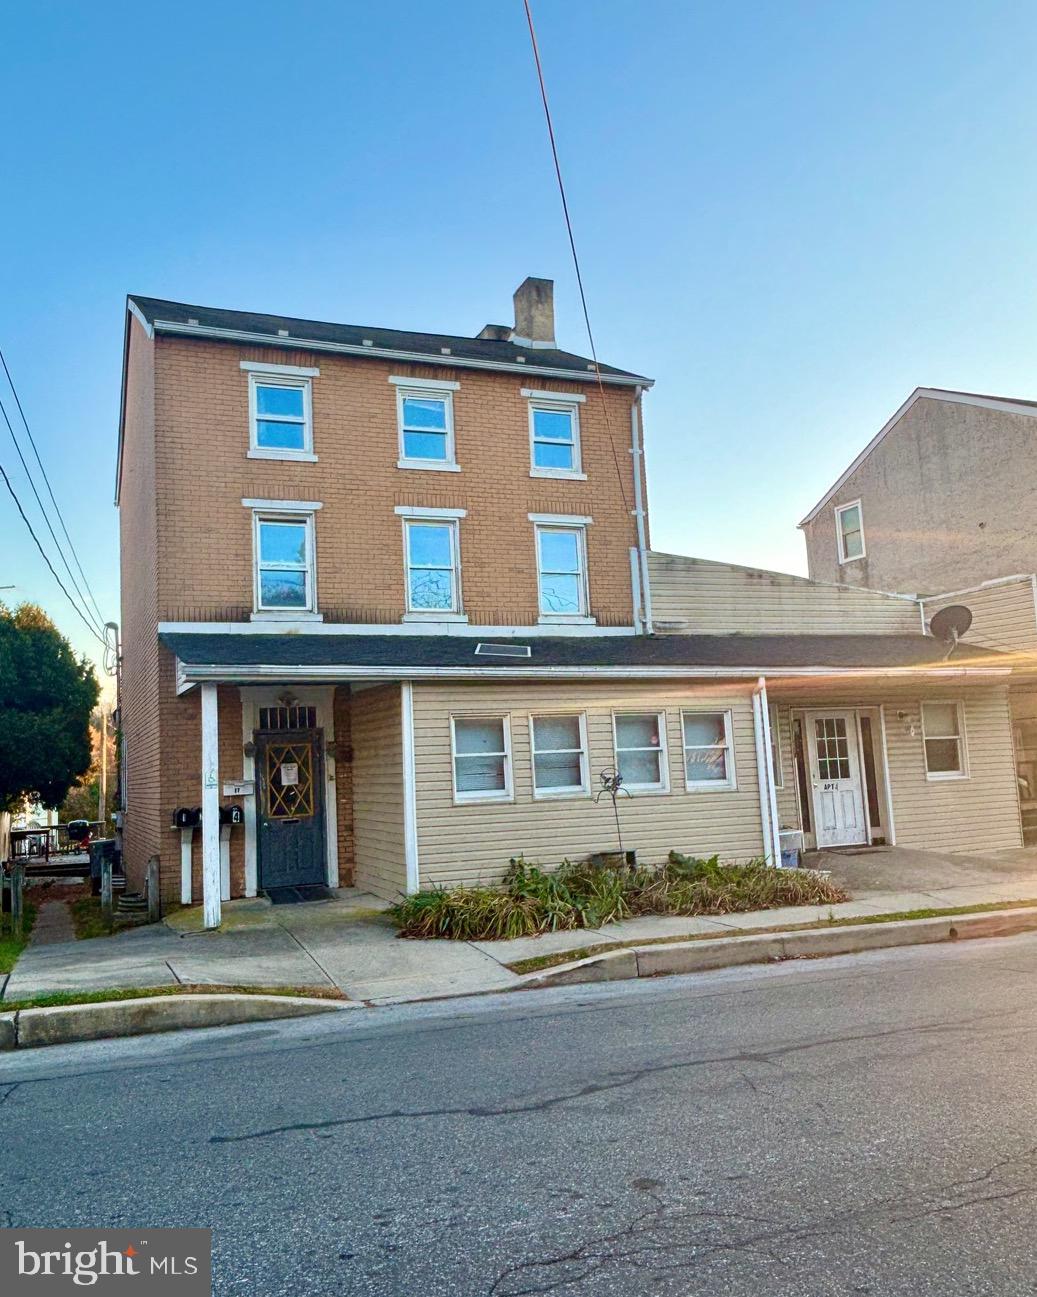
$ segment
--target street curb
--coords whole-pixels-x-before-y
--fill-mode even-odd
[[[690,941],[626,947],[521,976],[519,990],[636,977],[654,977],[706,971],[747,964],[826,957],[892,947],[970,939],[1009,936],[1037,930],[1037,906],[1016,909],[785,932],[736,935]]]
[[[23,1009],[0,1014],[0,1050],[11,1050],[196,1028],[232,1025],[307,1016],[364,1006],[358,1002],[289,996],[205,993],[137,998],[75,1005]]]

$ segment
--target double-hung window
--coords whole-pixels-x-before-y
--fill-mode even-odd
[[[511,799],[511,764],[509,724],[507,716],[471,717],[451,717],[453,781],[455,802]]]
[[[257,362],[241,362],[243,368],[248,368],[249,388],[250,439],[249,457],[260,458],[314,460],[311,399],[311,378],[319,374],[319,370],[287,366],[272,366],[262,369]]]
[[[586,794],[589,790],[585,715],[580,714],[530,716],[530,726],[534,792],[534,797],[572,796]]]
[[[921,703],[921,713],[924,749],[927,778],[935,780],[967,777],[967,761],[964,720],[961,703],[956,701],[932,701]]]
[[[836,508],[835,513],[839,563],[844,563],[863,558],[865,553],[861,500]]]
[[[531,476],[582,478],[579,415],[579,407],[584,397],[522,390],[529,401],[529,426],[531,450]]]
[[[306,614],[316,611],[313,513],[270,513],[258,510],[253,513],[255,610],[261,612]]]
[[[647,791],[667,791],[669,786],[666,754],[665,713],[616,713],[613,718],[616,768],[622,779],[622,786],[632,790]]]
[[[584,525],[552,525],[536,524],[536,545],[538,572],[539,611],[542,618],[586,618],[589,611],[586,554],[586,533]]]
[[[415,509],[411,510],[401,507],[396,511],[403,516],[406,599],[406,610],[409,615],[434,617],[438,615],[456,618],[462,615],[458,521],[466,514],[464,510]]]
[[[726,711],[687,711],[682,714],[683,749],[686,787],[690,789],[719,790],[735,788],[735,776],[732,745],[731,712]]]
[[[458,471],[455,454],[453,412],[453,391],[459,387],[458,382],[430,380],[423,384],[418,380],[391,378],[390,382],[396,385],[399,438],[399,456],[398,467]]]

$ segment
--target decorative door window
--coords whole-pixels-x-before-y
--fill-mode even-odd
[[[298,743],[269,743],[266,752],[267,817],[273,820],[308,817],[314,815],[313,754],[312,745],[307,742]]]
[[[826,717],[815,719],[815,737],[819,777],[822,782],[851,779],[849,742],[845,717]]]

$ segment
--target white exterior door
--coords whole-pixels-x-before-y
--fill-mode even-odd
[[[816,843],[818,848],[866,843],[868,839],[855,713],[851,711],[808,712],[806,725],[812,786]]]

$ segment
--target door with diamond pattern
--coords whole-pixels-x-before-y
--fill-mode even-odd
[[[856,714],[852,711],[808,713],[806,726],[812,782],[816,843],[818,848],[866,843],[868,836],[858,749]]]
[[[323,748],[321,731],[256,733],[256,766],[258,778],[257,856],[260,889],[321,884],[326,881]]]

